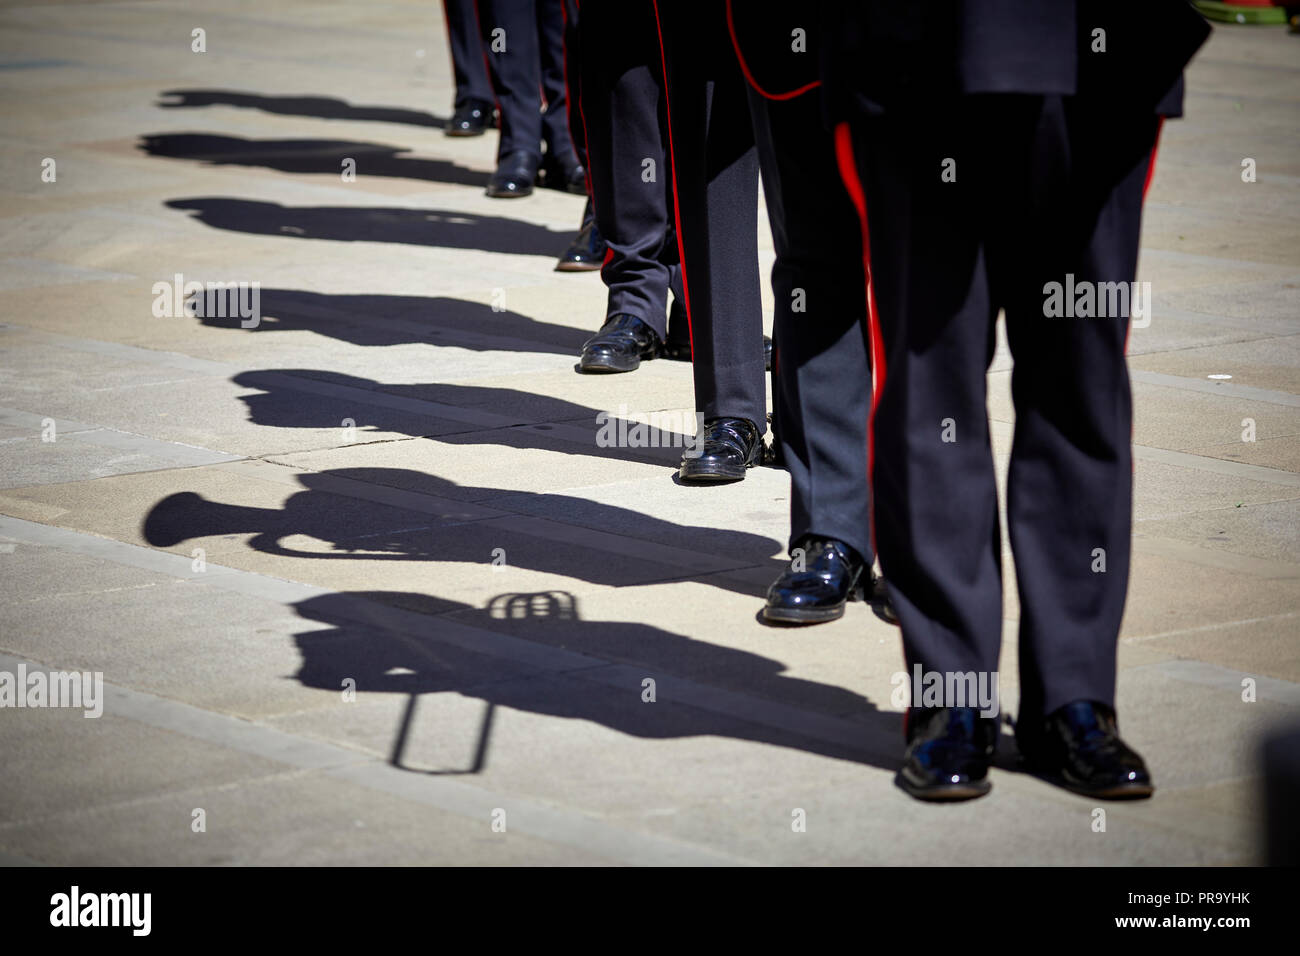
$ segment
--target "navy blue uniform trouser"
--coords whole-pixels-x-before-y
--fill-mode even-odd
[[[581,6],[579,25],[581,100],[579,106],[596,226],[610,251],[601,273],[608,290],[607,317],[626,313],[644,321],[665,339],[667,298],[670,287],[680,299],[677,241],[672,226],[672,181],[661,57],[651,0],[629,0],[621,4],[588,3]]]
[[[776,257],[773,271],[775,367],[773,377],[775,436],[782,459],[791,476],[791,548],[805,535],[834,538],[849,544],[870,563],[872,559],[867,435],[871,385],[860,221],[839,174],[833,136],[822,124],[819,99],[814,90],[786,100],[768,99],[751,87],[749,97]]]
[[[942,673],[997,671],[1002,628],[1001,540],[986,402],[986,371],[993,355],[995,320],[1003,309],[1014,362],[1012,385],[1016,419],[1007,486],[1007,521],[1020,596],[1019,654],[1022,720],[1051,712],[1071,700],[1089,699],[1113,706],[1118,638],[1129,575],[1132,498],[1132,402],[1125,356],[1129,316],[1050,317],[1050,283],[1130,283],[1135,279],[1143,193],[1158,129],[1158,117],[1104,109],[1075,98],[1006,95],[964,98],[951,106],[862,119],[852,127],[857,172],[864,188],[873,289],[884,347],[884,385],[874,420],[874,482],[876,545],[900,621],[907,664]]]
[[[443,0],[456,90],[454,104],[458,108],[471,100],[491,102],[494,96],[484,56],[484,47],[474,0]]]
[[[479,0],[479,23],[487,53],[487,62],[501,117],[501,130],[498,157],[520,150],[541,155],[544,141],[548,151],[568,165],[577,162],[568,128],[564,74],[564,0]]]
[[[744,78],[732,49],[722,0],[658,0],[656,6],[664,57],[670,141],[684,288],[691,331],[697,411],[707,418],[732,417],[749,419],[766,432],[766,381],[757,254],[758,164]]]

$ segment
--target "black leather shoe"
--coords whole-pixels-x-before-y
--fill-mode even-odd
[[[580,195],[587,195],[585,167],[575,162],[567,166],[559,161],[548,159],[541,165],[542,175],[542,182],[545,187]]]
[[[680,480],[685,483],[709,483],[742,480],[748,468],[760,464],[764,453],[764,445],[758,427],[748,419],[732,418],[715,418],[704,421],[704,433],[696,439],[703,442],[698,455],[691,454],[693,449],[683,456],[679,472]]]
[[[903,765],[896,777],[896,784],[917,799],[928,801],[951,801],[971,799],[988,793],[991,788],[987,773],[996,745],[999,730],[996,718],[981,717],[977,709],[968,707],[952,708],[911,708],[908,714],[908,742]]]
[[[500,159],[496,171],[491,178],[486,190],[487,196],[495,198],[506,198],[527,196],[533,191],[541,158],[536,154],[521,149],[507,154]]]
[[[555,267],[556,271],[568,272],[591,271],[600,269],[604,263],[607,247],[596,226],[591,210],[591,204],[589,200],[580,231],[573,241],[560,257]]]
[[[639,367],[640,362],[657,356],[662,344],[658,335],[647,323],[636,317],[624,313],[610,318],[593,337],[584,344],[579,361],[580,370],[587,373],[631,372]]]
[[[792,551],[791,565],[769,588],[763,614],[765,621],[787,624],[804,625],[835,620],[843,616],[847,601],[867,599],[874,575],[856,551],[841,541],[808,536],[799,540]]]
[[[491,101],[469,100],[456,108],[444,131],[447,136],[465,137],[481,135],[493,126],[494,105]]]
[[[1017,740],[1022,756],[1030,767],[1070,790],[1091,797],[1103,799],[1133,799],[1149,797],[1154,791],[1153,782],[1142,758],[1119,738],[1115,712],[1105,705],[1093,701],[1078,700],[1059,708],[1040,722],[1017,721]]]
[[[770,372],[772,368],[773,348],[772,339],[764,334],[763,339],[765,366],[765,370]]]

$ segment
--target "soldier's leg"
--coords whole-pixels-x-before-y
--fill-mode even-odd
[[[724,4],[715,0],[687,4],[679,0],[657,2],[668,98],[668,115],[684,288],[691,331],[697,411],[707,419],[734,418],[751,421],[760,435],[766,430],[765,378],[757,253],[758,166],[743,79],[727,33]]]
[[[839,176],[833,136],[821,125],[819,100],[813,93],[778,102],[751,90],[750,100],[776,257],[772,275],[775,309],[773,335],[777,353],[773,401],[780,455],[792,478],[790,546],[809,534],[850,544],[869,564],[872,558],[867,460],[867,427],[871,390],[860,223]]]
[[[493,103],[494,93],[489,78],[474,0],[444,0],[444,8],[456,90],[454,106],[458,108],[471,101]]]
[[[606,319],[622,314],[634,316],[649,325],[661,339],[666,338],[666,300],[670,277],[664,254],[670,212],[667,207],[667,157],[661,122],[663,92],[653,9],[649,0],[630,0],[616,7],[590,3],[582,8],[581,30],[584,53],[581,66],[583,96],[579,107],[585,132],[596,225],[610,251],[601,272],[609,291]]]
[[[533,173],[540,162],[542,135],[539,40],[533,2],[521,3],[516,0],[479,0],[480,24],[488,54],[488,65],[501,116],[498,163],[512,154],[523,153],[534,158]],[[526,189],[521,186],[516,192],[521,195],[532,189],[529,182]]]
[[[542,136],[547,148],[547,159],[552,167],[551,173],[572,177],[562,185],[577,192],[583,192],[585,184],[577,169],[580,164],[570,130],[567,106],[567,86],[565,78],[565,31],[566,17],[563,0],[535,0],[541,86],[545,104],[542,116]]]
[[[975,177],[965,175],[967,155],[980,149],[980,138],[954,116],[927,116],[925,122],[871,117],[855,125],[851,142],[852,161],[845,164],[850,195],[864,204],[871,285],[868,308],[884,349],[875,374],[884,380],[873,417],[873,484],[876,546],[900,624],[907,665],[943,675],[963,673],[990,675],[996,671],[1002,626],[1000,534],[994,468],[986,411],[986,372],[992,356],[996,305],[988,282],[984,230],[987,219]],[[954,159],[959,172],[955,182],[943,179],[944,159]],[[847,126],[836,131],[847,139]]]
[[[1008,527],[1015,556],[1021,608],[1020,653],[1022,724],[1076,700],[1092,700],[1114,708],[1117,644],[1129,576],[1132,505],[1132,400],[1125,351],[1136,271],[1143,192],[1159,120],[1153,115],[1123,117],[1110,110],[1105,117],[1079,103],[1049,97],[1030,148],[1036,155],[1036,167],[1055,171],[1025,203],[1034,213],[1007,235],[999,274],[1006,277],[1008,335],[1015,362],[1012,384],[1017,426],[1008,477]]]

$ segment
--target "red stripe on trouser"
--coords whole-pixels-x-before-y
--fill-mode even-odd
[[[577,142],[573,132],[573,106],[575,99],[569,79],[569,47],[568,43],[569,33],[569,21],[567,3],[561,2],[562,19],[564,27],[562,35],[563,51],[562,59],[563,69],[563,78],[566,95],[566,125],[569,131],[571,142]],[[592,193],[592,185],[588,160],[584,173],[586,191],[589,198]],[[587,142],[586,135],[585,117],[581,117],[582,125],[584,148]],[[580,3],[575,0],[575,8],[580,9]]]
[[[669,153],[673,187],[674,222],[679,255],[679,262],[691,350],[691,357],[693,362],[694,351],[692,309],[687,278],[686,261],[680,211],[679,191],[680,181],[677,176],[669,94],[668,87],[665,50],[657,0],[653,4],[660,50],[665,108],[668,129]]]
[[[1152,146],[1148,169],[1145,179],[1143,189],[1143,202],[1145,202],[1152,180],[1155,169],[1160,134],[1163,128],[1164,116],[1159,118],[1154,141]]]
[[[848,123],[842,122],[836,125],[834,133],[836,158],[842,181],[859,217],[862,236],[862,251],[868,324],[869,356],[873,381],[867,428],[867,465],[869,496],[870,538],[872,551],[878,553],[876,538],[875,521],[876,496],[874,492],[874,421],[886,378],[886,361],[872,277],[870,237],[864,189],[858,172]],[[903,714],[903,737],[907,740],[911,710],[910,705]]]
[[[584,110],[581,97],[577,97],[577,104],[578,112],[582,126],[584,142],[587,146],[587,160],[586,173],[588,197],[592,205],[593,221],[595,216],[594,181],[592,177],[590,139],[587,129]],[[602,280],[604,280],[604,271],[615,255],[614,249],[607,245],[605,254],[600,269]],[[572,93],[567,90],[567,55],[566,58],[566,92]],[[570,99],[568,104],[570,108],[573,101]]]
[[[836,155],[841,178],[858,214],[862,230],[863,259],[866,282],[866,294],[869,328],[870,353],[873,377],[873,390],[868,425],[868,482],[874,484],[874,420],[885,380],[886,369],[883,345],[871,274],[870,251],[870,237],[864,191],[857,171],[849,125],[841,121],[834,130]],[[1143,187],[1142,199],[1144,204],[1153,178],[1164,117],[1160,117]],[[876,550],[874,513],[876,501],[874,492],[871,497],[872,526],[871,531],[872,549]],[[911,707],[904,711],[903,733],[906,738],[910,721]],[[1126,334],[1125,355],[1129,340]]]
[[[1165,118],[1161,116],[1158,121],[1155,137],[1151,150],[1147,171],[1143,186],[1142,199],[1144,205],[1153,177],[1155,169],[1160,136]],[[1127,355],[1128,348],[1131,335],[1131,320],[1126,329],[1126,335],[1124,349],[1124,354]],[[1150,302],[1147,307],[1150,308]]]
[[[866,283],[865,289],[869,335],[869,353],[873,382],[867,430],[867,461],[869,486],[874,485],[874,420],[885,382],[886,368],[884,349],[871,272],[870,238],[865,197],[854,156],[849,125],[843,121],[836,126],[834,133],[836,158],[840,174],[846,190],[856,210],[861,225],[863,266]],[[874,510],[875,512],[875,494],[870,495],[871,535],[872,550],[876,551]]]
[[[500,114],[500,103],[495,86],[492,81],[492,70],[487,45],[480,42],[480,48],[485,67],[488,73],[489,84],[493,89],[493,99],[495,107]],[[474,14],[479,36],[481,41],[482,37],[482,21],[479,9],[479,0],[473,0]]]
[[[841,178],[858,214],[862,230],[863,260],[866,279],[866,297],[869,327],[870,354],[873,378],[873,389],[868,428],[868,477],[872,481],[874,473],[874,419],[885,382],[886,368],[883,344],[871,273],[870,254],[870,237],[864,191],[857,170],[848,123],[841,122],[835,127],[835,150]],[[1143,189],[1144,203],[1154,174],[1160,133],[1163,123],[1163,116],[1157,128]],[[875,549],[874,520],[872,520],[872,545]],[[872,495],[873,516],[875,501]]]

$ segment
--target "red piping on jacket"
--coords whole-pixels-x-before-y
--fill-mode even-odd
[[[794,90],[783,93],[770,93],[766,91],[759,85],[749,69],[741,50],[735,30],[731,0],[726,1],[726,18],[732,44],[740,67],[749,85],[762,96],[770,100],[781,101],[792,99],[821,85],[821,80],[811,82]]]

